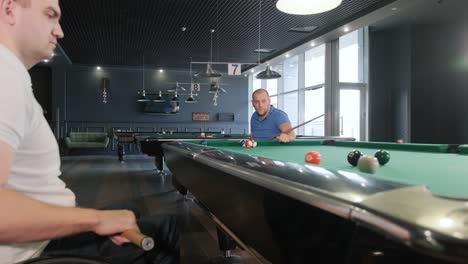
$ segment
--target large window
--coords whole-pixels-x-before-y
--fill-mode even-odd
[[[271,79],[266,81],[266,88],[270,96],[273,96],[278,94],[278,80],[276,79]]]
[[[359,90],[348,90],[342,89],[340,92],[340,136],[351,137],[355,138],[359,140],[360,136],[360,104],[361,106],[360,98],[361,98]]]
[[[255,78],[256,74],[257,74],[259,73],[255,73],[253,79],[253,91],[254,91],[260,88],[265,88],[263,87],[262,86],[262,80],[260,79]]]
[[[283,109],[288,115],[292,126],[296,126],[298,123],[298,92],[291,92],[293,93],[288,93],[283,96],[284,104]]]
[[[363,81],[362,70],[362,43],[359,38],[361,34],[359,33],[363,30],[357,30],[343,36],[339,38],[339,82],[346,82],[355,83]]]
[[[283,92],[287,93],[286,92],[298,90],[298,56],[294,56],[284,61],[283,68],[283,83],[284,85]]]
[[[339,135],[344,136],[353,137],[357,140],[361,140],[365,139],[365,119],[363,118],[365,109],[365,100],[366,86],[364,82],[364,37],[362,29],[350,33],[339,38],[339,126]]]
[[[305,63],[304,86],[307,87],[314,86],[319,84],[323,84],[325,79],[325,45],[321,45],[317,47],[312,49],[305,52]]]
[[[320,116],[325,113],[325,95],[324,88],[320,87],[312,90],[306,90],[305,93],[304,117],[304,120],[307,121]],[[309,123],[304,126],[304,135],[321,136],[325,136],[325,117],[321,117]]]
[[[272,105],[276,108],[278,108],[278,96],[270,96],[270,100],[271,104]]]
[[[272,69],[280,73],[282,77],[278,79],[260,81],[250,78],[249,89],[257,89],[261,85],[269,92],[272,105],[286,112],[290,118],[292,126],[314,119],[315,120],[297,129],[296,134],[319,136],[347,136],[362,140],[366,140],[366,120],[367,96],[366,49],[366,29],[362,28],[325,43],[312,47],[306,44],[288,52],[291,56],[282,56],[269,61],[274,65]]]

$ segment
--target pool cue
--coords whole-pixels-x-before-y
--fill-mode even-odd
[[[130,241],[134,244],[146,251],[152,250],[155,244],[153,238],[147,236],[143,234],[136,230],[132,229],[133,230],[128,230],[122,233],[121,235]]]
[[[267,140],[272,140],[277,138],[280,135],[284,133],[285,134],[286,134],[294,130],[311,122],[315,120],[324,116],[325,116],[325,114],[321,114],[323,115],[320,115],[309,120],[294,127],[293,127],[285,132],[282,132],[278,134],[273,137],[272,137]]]

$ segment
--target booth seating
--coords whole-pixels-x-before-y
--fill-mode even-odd
[[[65,139],[65,145],[68,152],[74,149],[100,149],[98,148],[106,149],[108,145],[110,140],[106,132],[70,132],[69,135]]]

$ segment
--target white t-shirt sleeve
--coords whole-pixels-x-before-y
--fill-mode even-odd
[[[9,145],[16,151],[24,135],[27,122],[26,118],[27,114],[27,109],[24,108],[26,100],[26,94],[19,74],[13,71],[6,70],[0,68],[0,80],[2,80],[0,87],[0,141],[1,141]]]

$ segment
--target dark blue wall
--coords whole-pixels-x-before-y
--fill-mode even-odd
[[[128,129],[136,131],[157,131],[168,130],[184,132],[219,131],[223,130],[227,133],[247,133],[248,123],[248,78],[243,76],[229,77],[222,77],[223,88],[228,91],[219,95],[217,107],[212,104],[213,95],[208,93],[210,79],[198,80],[203,83],[196,104],[188,104],[183,102],[189,95],[181,95],[180,110],[178,114],[165,115],[151,114],[142,112],[142,103],[136,102],[143,87],[143,75],[141,69],[116,68],[103,68],[100,72],[93,67],[74,65],[63,64],[52,64],[53,74],[53,95],[52,102],[53,113],[51,123],[55,131],[57,119],[61,125],[59,133],[61,137],[71,131],[106,131],[110,133],[116,129]],[[189,71],[167,70],[161,73],[156,69],[146,69],[145,74],[145,89],[147,93],[155,93],[160,89],[164,92],[173,87],[175,82],[190,82]],[[192,121],[192,112],[208,112],[210,116],[210,122]],[[234,113],[235,122],[217,121],[217,113]],[[109,86],[107,92],[107,103],[103,104],[102,88],[101,84],[103,78],[109,78]],[[183,84],[184,88],[190,89],[189,84]]]

